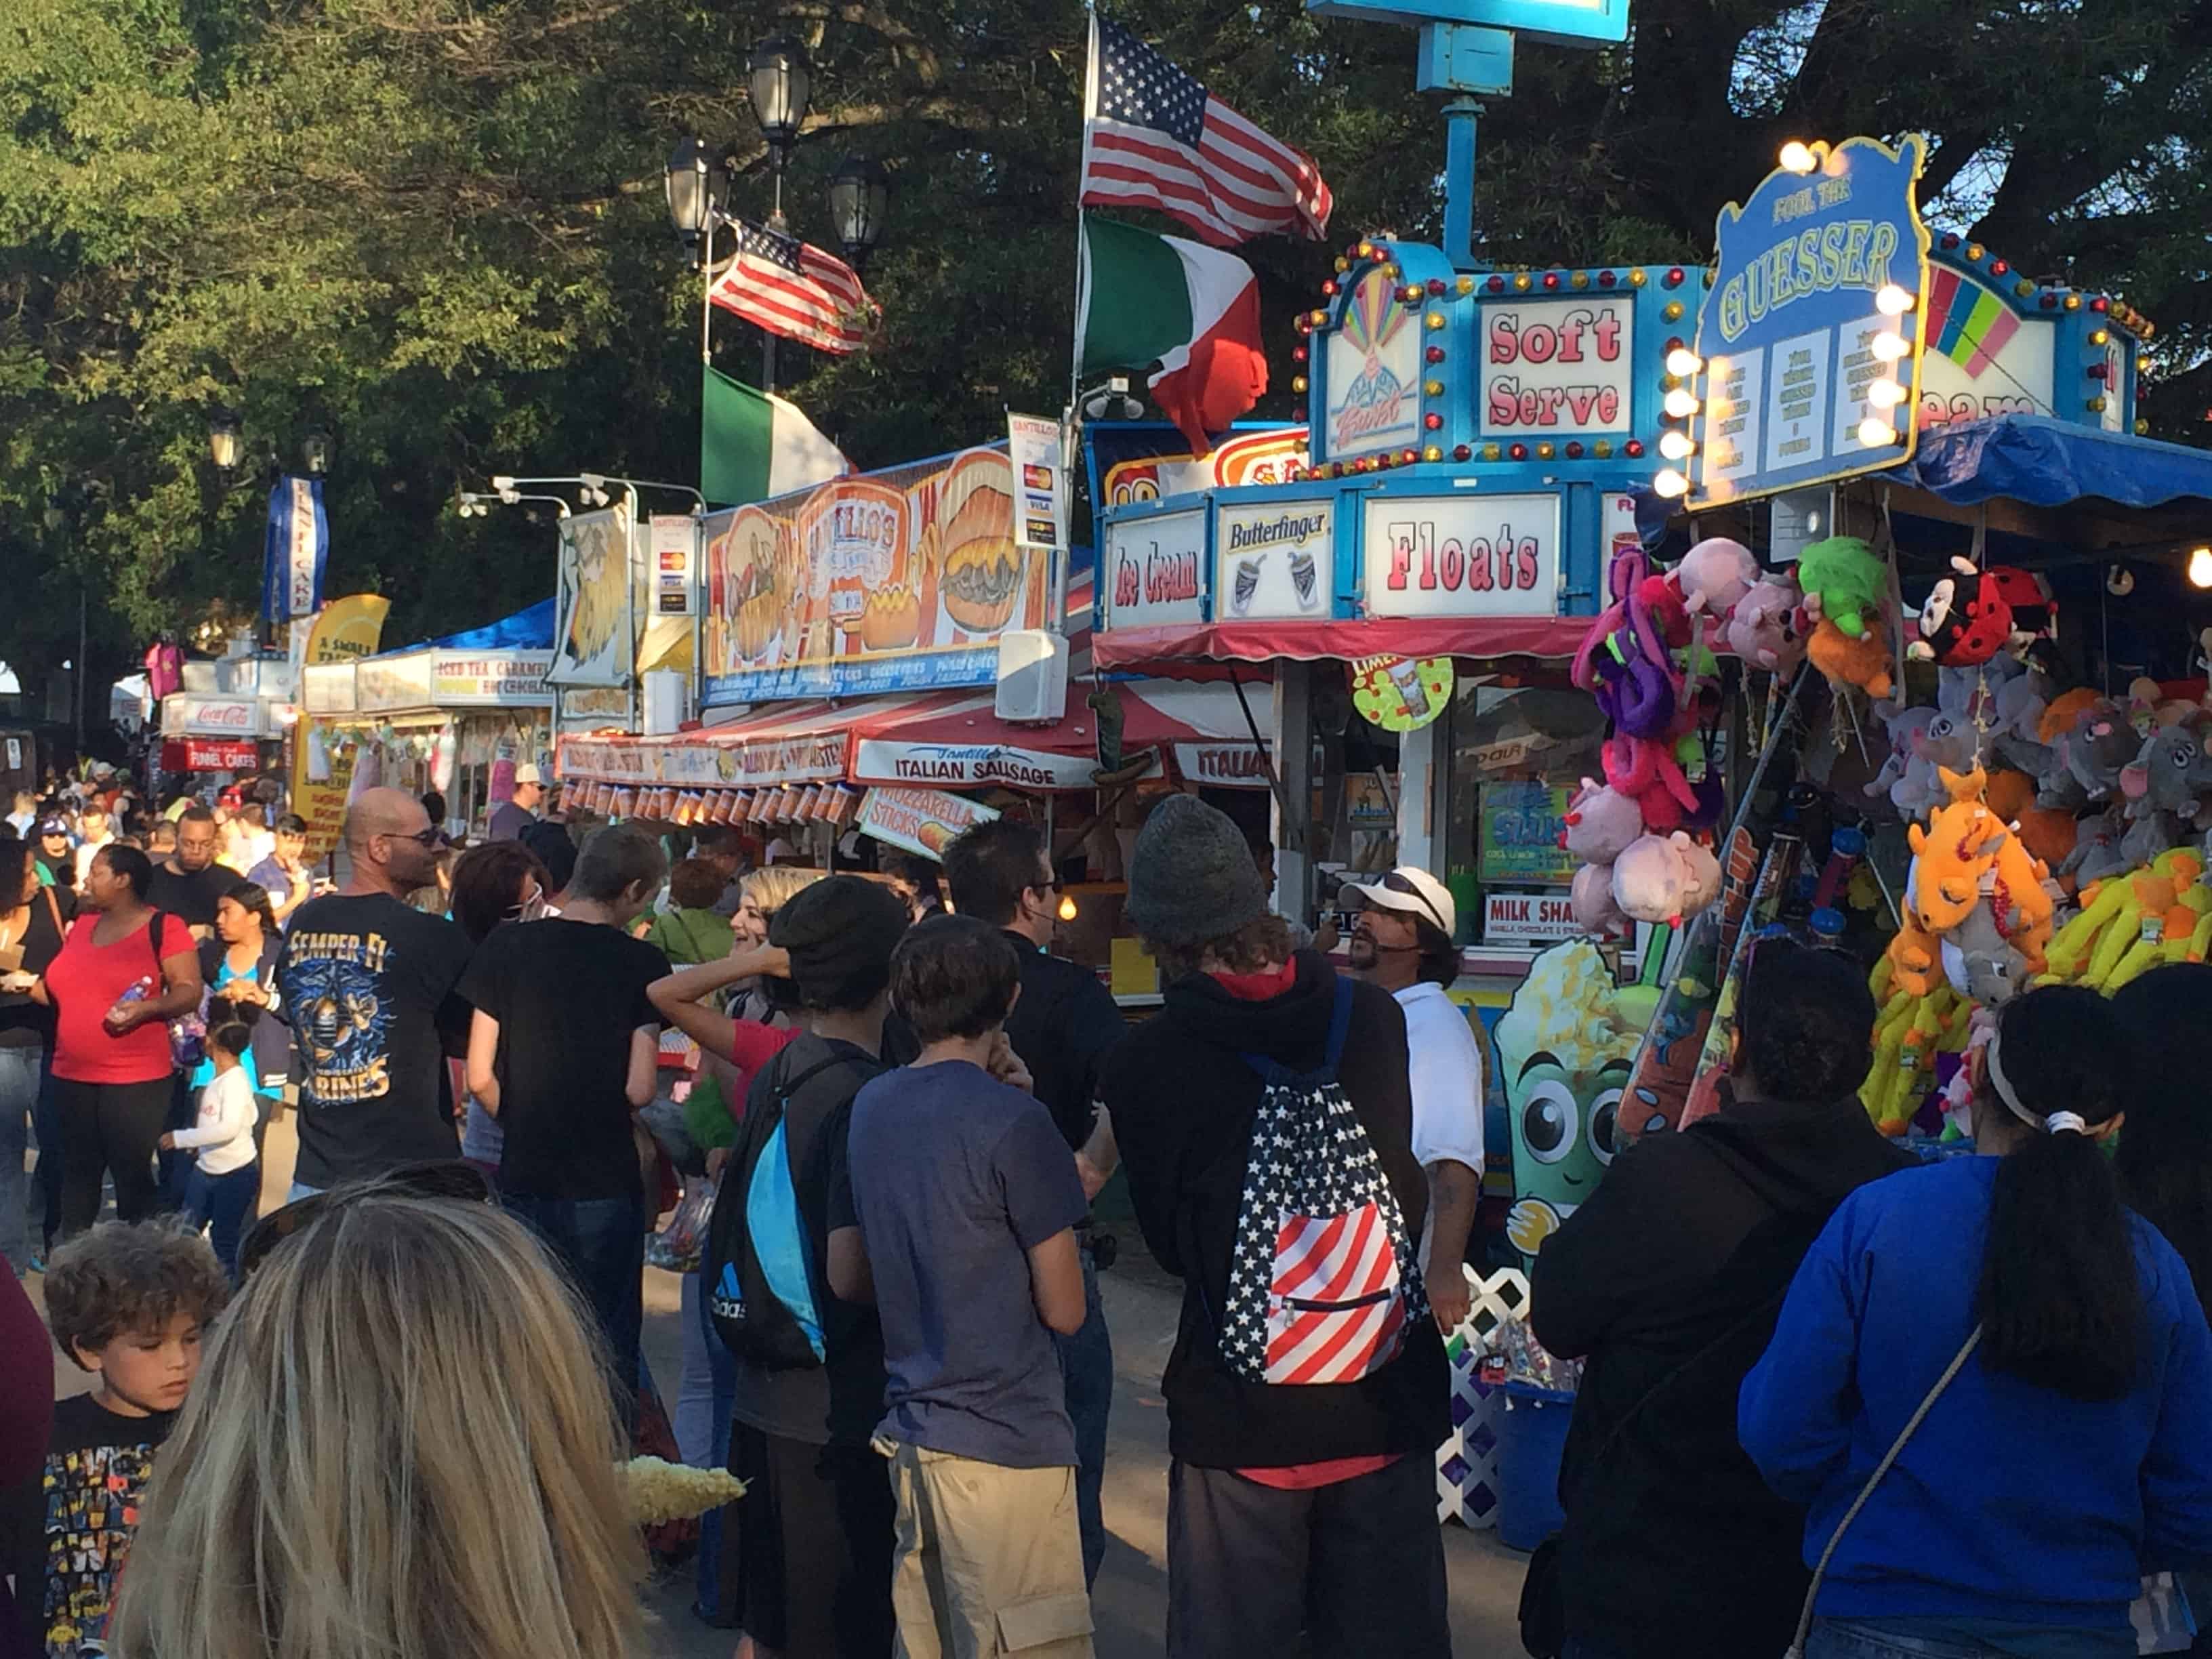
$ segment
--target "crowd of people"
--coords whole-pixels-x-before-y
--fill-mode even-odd
[[[643,1551],[614,1475],[658,1406],[641,1351],[646,1245],[663,1213],[690,1212],[676,1443],[748,1484],[700,1533],[696,1612],[735,1631],[739,1659],[1089,1654],[1115,1361],[1097,1278],[1114,1255],[1091,1203],[1119,1169],[1151,1255],[1183,1286],[1166,1367],[1168,1654],[1449,1654],[1449,1587],[1433,1480],[1482,1158],[1483,1048],[1443,990],[1456,971],[1450,891],[1413,868],[1350,889],[1349,973],[1293,939],[1236,823],[1191,796],[1170,795],[1145,820],[1129,860],[1127,914],[1161,969],[1165,1006],[1132,1026],[1090,971],[1051,955],[1060,874],[1037,830],[1001,817],[896,878],[760,867],[718,838],[679,860],[643,830],[523,823],[455,857],[423,801],[372,788],[349,808],[344,884],[292,903],[222,868],[214,814],[187,807],[168,856],[109,840],[61,896],[34,842],[0,840],[0,948],[21,947],[0,1005],[0,1080],[31,1113],[47,1072],[60,1170],[44,1289],[53,1345],[94,1386],[58,1408],[29,1304],[0,1296],[0,1526],[23,1652],[179,1656],[641,1655]],[[1774,1655],[1790,1644],[1816,1563],[1812,1655],[2035,1656],[2130,1651],[2140,1575],[2212,1555],[2212,1343],[2190,1269],[2212,1266],[2212,1161],[2183,1089],[2150,1087],[2149,1054],[2195,1044],[2212,967],[2157,970],[2112,1000],[2057,988],[2017,997],[1972,1062],[1978,1156],[1923,1165],[1875,1133],[1859,1105],[1874,1011],[1849,960],[1782,940],[1752,955],[1723,1111],[1628,1149],[1539,1256],[1531,1303],[1536,1334],[1587,1368],[1560,1482],[1566,1526],[1532,1571],[1523,1618],[1532,1650],[1577,1656]],[[295,1095],[299,1150],[288,1202],[256,1219],[259,1133]],[[700,1081],[678,1103],[664,1085],[663,1031],[697,1045]]]

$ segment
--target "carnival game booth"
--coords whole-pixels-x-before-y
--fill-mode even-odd
[[[555,601],[550,599],[488,625],[351,661],[308,665],[303,672],[307,711],[320,726],[344,735],[362,788],[380,782],[419,794],[435,788],[447,796],[449,832],[462,836],[480,826],[491,808],[512,795],[514,767],[525,763],[544,766],[550,760],[554,693],[544,682],[554,657]]]
[[[1715,1109],[1726,1061],[1735,984],[1750,939],[1779,927],[1858,951],[1882,1012],[1866,1108],[1887,1133],[1959,1139],[1941,1102],[1991,1006],[2029,983],[2053,979],[2109,991],[2164,961],[2203,959],[2212,939],[2212,890],[2201,880],[2212,809],[2212,726],[2202,672],[2212,618],[2212,455],[2140,436],[2133,401],[2152,325],[2117,298],[2018,276],[1999,252],[1923,227],[1914,198],[1922,145],[1913,138],[1796,146],[1744,204],[1721,215],[1718,262],[1663,441],[1672,467],[1639,499],[1648,544],[1726,546],[1758,562],[1778,659],[1773,690],[1759,765],[1775,769],[1722,841],[1717,892],[1672,954],[1620,1120],[1627,1135],[1677,1126]],[[1611,623],[1633,653],[1641,622]]]
[[[1598,769],[1604,721],[1571,687],[1570,664],[1601,600],[1610,553],[1637,540],[1635,490],[1648,482],[1672,381],[1666,359],[1690,344],[1703,275],[1677,265],[1462,272],[1437,248],[1368,238],[1345,249],[1316,307],[1295,319],[1310,447],[1253,481],[1188,488],[1189,469],[1164,464],[1158,489],[1103,490],[1097,659],[1103,670],[1168,663],[1273,676],[1270,745],[1282,761],[1275,811],[1280,909],[1310,913],[1321,894],[1315,866],[1358,874],[1407,862],[1431,869],[1453,890],[1478,1001],[1499,1003],[1541,943],[1573,935],[1566,898],[1571,867],[1557,846],[1573,788]]]

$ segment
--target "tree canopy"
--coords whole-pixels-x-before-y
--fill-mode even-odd
[[[102,665],[222,601],[251,613],[265,492],[217,477],[205,459],[210,408],[240,410],[252,448],[292,455],[311,427],[333,432],[331,593],[374,588],[394,599],[390,642],[477,623],[544,595],[553,581],[550,526],[517,511],[460,520],[452,497],[496,473],[696,477],[699,276],[685,270],[665,221],[660,169],[676,137],[694,131],[736,158],[735,210],[765,213],[768,162],[744,94],[745,48],[773,29],[800,35],[815,59],[813,106],[786,184],[792,229],[830,246],[826,179],[848,152],[880,157],[895,178],[890,231],[867,275],[886,318],[875,349],[841,360],[783,347],[784,388],[863,465],[884,465],[988,436],[1007,407],[1055,411],[1066,396],[1085,23],[1077,0],[766,0],[738,14],[700,0],[15,0],[0,34],[0,657],[35,675],[72,653],[78,591],[88,592]],[[2212,312],[2204,297],[2212,0],[1635,0],[1630,44],[1601,52],[1522,44],[1517,89],[1481,120],[1478,251],[1502,264],[1705,258],[1717,208],[1757,183],[1784,137],[1928,132],[1929,217],[2000,249],[2020,270],[2118,290],[2159,322],[2161,370],[2142,402],[2159,436],[2193,440],[2212,401]],[[1113,10],[1249,116],[1316,155],[1338,197],[1331,245],[1270,240],[1243,250],[1260,271],[1277,383],[1260,413],[1292,416],[1288,324],[1342,242],[1373,228],[1431,239],[1440,231],[1443,132],[1435,100],[1413,92],[1412,32],[1310,16],[1297,0],[1190,10],[1155,0],[1118,0]],[[718,317],[717,362],[753,379],[758,337]],[[88,491],[75,524],[48,529],[45,506],[69,484]]]

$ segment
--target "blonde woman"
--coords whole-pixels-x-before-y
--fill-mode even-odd
[[[638,1592],[646,1565],[616,1466],[629,1449],[614,1419],[590,1317],[522,1226],[487,1203],[415,1196],[387,1182],[309,1199],[315,1210],[260,1260],[214,1334],[197,1386],[152,1479],[112,1626],[110,1651],[126,1659],[629,1659],[641,1650]]]

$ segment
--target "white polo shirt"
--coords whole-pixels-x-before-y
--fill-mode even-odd
[[[1407,1024],[1412,1104],[1412,1151],[1424,1169],[1443,1158],[1461,1162],[1480,1175],[1483,1168],[1483,1118],[1484,1079],[1481,1046],[1464,1011],[1437,984],[1424,981],[1395,992]]]

